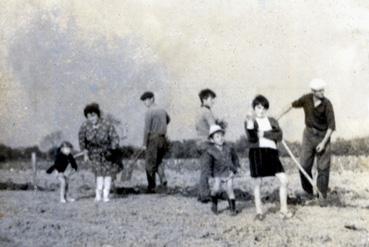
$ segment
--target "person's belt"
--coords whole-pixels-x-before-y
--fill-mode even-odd
[[[149,135],[149,137],[156,136],[162,137],[166,137],[166,134],[154,133],[149,133],[148,137]]]
[[[305,127],[313,133],[316,134],[325,134],[327,130],[328,129],[324,130],[320,130],[316,128],[312,127],[309,127],[307,126]]]

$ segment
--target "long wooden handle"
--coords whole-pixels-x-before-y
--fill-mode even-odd
[[[277,120],[279,120],[285,115],[293,108],[291,106],[289,107],[284,111],[280,114],[279,115],[277,118]]]
[[[75,158],[77,158],[84,155],[84,151],[82,151],[78,153],[73,156]]]
[[[281,142],[284,147],[285,148],[292,159],[297,166],[298,168],[304,176],[318,193],[319,193],[319,196],[322,197],[322,193],[320,191],[314,183],[313,179],[309,176],[301,165],[297,160],[296,158],[286,143],[285,140],[282,140]]]

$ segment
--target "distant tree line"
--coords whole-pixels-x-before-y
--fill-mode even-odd
[[[36,153],[38,159],[52,160],[54,158],[56,147],[52,147],[45,151],[41,151],[39,147],[35,146],[18,148],[12,148],[0,143],[0,162],[3,162],[15,160],[29,160],[32,152]],[[352,156],[365,155],[369,155],[369,137],[367,138],[359,138],[348,140],[339,138],[333,143],[331,148],[334,155],[343,156],[354,155]],[[166,158],[184,159],[189,158],[198,158],[200,155],[198,151],[196,141],[189,139],[191,140],[173,141],[170,142],[169,152],[167,153]],[[245,136],[241,136],[237,141],[230,143],[236,150],[240,157],[247,157],[248,153],[248,144]],[[125,160],[131,158],[139,153],[140,147],[130,146],[121,147],[122,156]],[[287,145],[297,157],[301,146],[299,142],[287,142]],[[288,155],[285,149],[280,144],[279,148],[281,156],[283,157]],[[143,157],[143,153],[141,151],[141,157]]]

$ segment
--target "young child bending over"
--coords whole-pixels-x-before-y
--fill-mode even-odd
[[[211,209],[214,214],[218,214],[218,207],[217,207],[219,195],[222,185],[225,184],[228,197],[228,202],[232,217],[237,214],[234,191],[233,186],[233,178],[237,171],[240,166],[238,157],[233,148],[232,148],[227,144],[225,143],[224,138],[225,130],[218,125],[211,125],[209,133],[209,140],[210,142],[205,153],[204,159],[204,163],[206,168],[206,174],[214,178],[214,183],[211,189],[211,196],[212,202]]]
[[[77,171],[77,165],[75,160],[72,154],[71,153],[73,147],[71,143],[64,141],[60,146],[57,151],[54,164],[46,171],[49,175],[50,174],[55,170],[58,172],[57,177],[60,183],[60,201],[61,203],[65,203],[68,201],[73,203],[74,199],[68,196],[69,178],[65,173],[66,169],[67,169],[68,165],[71,165],[74,170]]]
[[[282,132],[276,119],[267,116],[267,111],[269,108],[269,103],[266,97],[259,95],[254,98],[252,103],[253,113],[246,116],[245,128],[249,143],[249,151],[250,169],[251,177],[254,178],[254,192],[256,211],[256,220],[263,220],[265,216],[263,215],[260,191],[262,177],[275,176],[277,177],[280,183],[279,193],[280,199],[280,215],[284,218],[289,218],[293,215],[287,210],[287,189],[288,179],[279,158],[279,154],[276,143],[282,140]]]

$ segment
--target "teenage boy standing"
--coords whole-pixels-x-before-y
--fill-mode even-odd
[[[210,190],[208,182],[209,177],[206,172],[206,165],[204,159],[204,154],[208,146],[208,137],[210,126],[216,124],[216,120],[212,111],[212,108],[215,102],[216,95],[215,92],[208,88],[200,91],[199,94],[199,98],[201,102],[201,106],[200,111],[196,119],[196,126],[195,126],[197,134],[198,140],[198,145],[200,156],[200,161],[201,171],[199,184],[198,191],[198,200],[202,202],[207,202],[211,200],[210,194]]]

